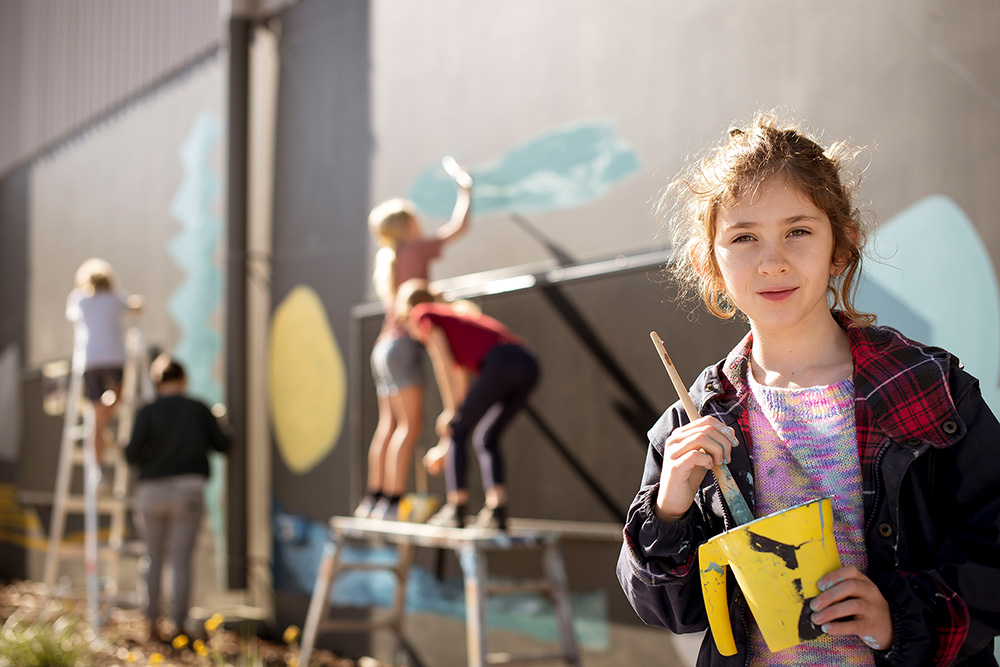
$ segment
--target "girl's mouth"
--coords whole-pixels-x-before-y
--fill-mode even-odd
[[[786,288],[782,289],[777,289],[758,292],[760,296],[768,300],[775,301],[780,301],[785,299],[792,295],[796,288]]]

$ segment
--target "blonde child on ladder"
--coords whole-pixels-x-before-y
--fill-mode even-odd
[[[423,370],[423,349],[396,320],[394,304],[398,286],[410,279],[428,279],[429,264],[440,255],[443,246],[457,238],[467,230],[470,219],[472,178],[454,160],[446,158],[444,163],[456,186],[457,198],[450,221],[428,236],[423,235],[419,218],[413,203],[400,199],[392,199],[374,207],[369,216],[370,230],[378,244],[373,277],[376,292],[385,309],[384,324],[371,353],[371,365],[377,393],[378,422],[369,447],[368,460],[367,492],[353,514],[363,518],[397,519],[400,499],[405,490],[414,446],[421,435],[424,391]]]
[[[696,556],[699,544],[734,525],[707,470],[726,460],[757,518],[821,496],[833,498],[834,531],[843,566],[819,579],[820,594],[808,602],[801,619],[821,631],[815,640],[770,654],[738,588],[730,587],[728,600],[737,646],[737,655],[722,657],[708,632],[697,665],[996,665],[991,641],[1000,630],[1000,539],[998,535],[1000,426],[981,396],[977,381],[946,351],[916,343],[854,308],[865,231],[842,171],[846,147],[839,144],[826,150],[797,128],[762,112],[742,128],[734,128],[702,162],[694,164],[670,188],[675,274],[692,285],[710,311],[724,319],[742,313],[751,330],[724,360],[704,370],[690,391],[702,417],[690,422],[678,402],[653,426],[641,486],[627,514],[617,575],[630,602],[643,621],[683,634],[708,627]]]
[[[122,329],[123,316],[141,311],[143,300],[138,294],[125,297],[116,291],[114,269],[104,259],[92,258],[82,263],[75,275],[75,286],[68,296],[65,317],[74,324],[74,343],[73,360],[74,372],[82,372],[84,398],[92,405],[94,413],[94,427],[88,443],[94,453],[97,464],[104,463],[108,440],[107,430],[114,416],[120,395],[124,366],[127,358]]]

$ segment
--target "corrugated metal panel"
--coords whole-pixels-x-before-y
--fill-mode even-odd
[[[5,0],[0,3],[0,175],[82,129],[156,83],[219,48],[225,31],[220,22],[220,0]]]

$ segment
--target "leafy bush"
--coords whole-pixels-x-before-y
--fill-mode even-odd
[[[4,667],[78,667],[92,661],[95,652],[92,645],[94,638],[89,625],[73,614],[62,614],[60,609],[48,607],[37,616],[15,611],[0,629],[0,664]]]

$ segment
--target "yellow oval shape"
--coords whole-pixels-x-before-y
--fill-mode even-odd
[[[344,361],[321,300],[311,288],[301,285],[294,288],[277,307],[272,318],[269,342],[268,396],[273,428],[279,453],[288,468],[294,473],[305,474],[314,468],[336,446],[342,430],[346,408],[347,382]]]

